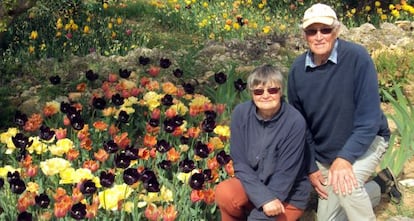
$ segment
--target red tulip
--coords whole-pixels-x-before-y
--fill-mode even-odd
[[[152,66],[151,67],[147,69],[147,71],[151,76],[156,77],[159,73],[160,71],[160,67]]]

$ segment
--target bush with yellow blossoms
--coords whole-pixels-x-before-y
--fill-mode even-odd
[[[232,160],[228,153],[230,133],[228,116],[232,108],[223,103],[213,103],[212,100],[220,100],[199,93],[196,85],[186,83],[179,68],[172,70],[171,60],[165,58],[153,61],[152,58],[141,56],[137,62],[138,70],[119,69],[103,76],[96,73],[92,70],[86,70],[79,84],[68,93],[67,98],[45,102],[42,113],[30,114],[16,112],[14,118],[14,126],[0,133],[0,220],[52,220],[61,219],[148,220],[219,220],[219,214],[215,204],[214,188],[217,183],[233,174]],[[216,88],[225,87],[234,89],[230,93],[247,95],[243,79],[229,81],[225,73],[221,72],[215,75]],[[50,84],[58,88],[60,83],[55,76],[50,78]],[[164,76],[169,72],[170,77]]]

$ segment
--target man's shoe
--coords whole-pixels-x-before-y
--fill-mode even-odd
[[[402,197],[402,193],[399,187],[398,181],[397,180],[390,169],[387,167],[379,172],[377,175],[373,180],[378,183],[381,188],[381,193],[385,193],[389,195],[392,202],[399,204],[401,201]]]

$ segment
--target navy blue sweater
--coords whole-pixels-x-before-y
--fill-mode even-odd
[[[310,173],[317,170],[315,160],[325,164],[330,164],[338,157],[345,159],[352,163],[366,152],[376,135],[382,136],[388,141],[390,133],[386,119],[380,107],[380,99],[378,89],[378,81],[374,63],[364,47],[357,44],[338,39],[337,58],[337,64],[330,61],[314,68],[305,67],[306,52],[298,57],[294,62],[291,68],[288,79],[288,101],[301,112],[307,122],[308,130],[306,141],[309,146]]]
[[[290,105],[282,100],[279,112],[270,120],[262,120],[256,113],[256,107],[252,101],[249,101],[238,105],[233,111],[231,121],[231,127],[230,154],[233,160],[236,177],[240,179],[243,186],[250,200],[257,207],[250,213],[249,220],[265,219],[266,217],[261,208],[264,204],[277,198],[283,202],[287,202],[303,210],[306,206],[311,187],[307,177],[305,166],[303,162],[304,156],[306,124],[300,113]]]

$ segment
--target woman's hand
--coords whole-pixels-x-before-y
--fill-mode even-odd
[[[276,216],[282,213],[285,213],[285,209],[281,201],[277,199],[275,199],[263,205],[263,212],[268,216]]]

